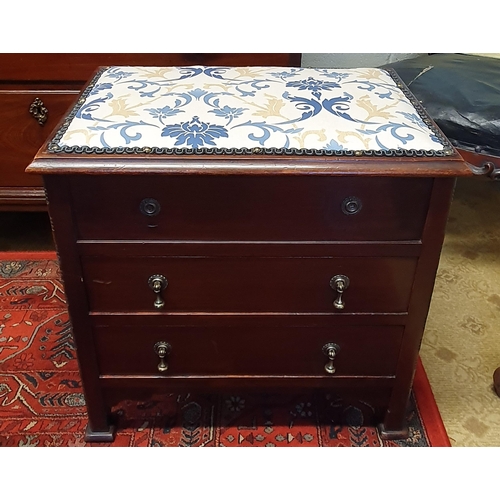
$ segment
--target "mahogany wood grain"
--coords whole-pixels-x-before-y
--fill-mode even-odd
[[[31,187],[0,187],[0,210],[5,211],[15,211],[19,212],[24,211],[40,211],[40,205],[46,206],[46,198],[44,189],[40,186],[33,186]]]
[[[26,175],[24,170],[31,161],[42,144],[57,123],[77,97],[79,91],[48,91],[44,90],[19,92],[11,91],[4,91],[0,90],[0,142],[1,146],[0,163],[0,169],[2,173],[2,186],[8,187],[43,186],[41,177],[34,175]],[[47,120],[42,126],[29,112],[30,106],[36,98],[41,99],[48,111]]]
[[[408,400],[415,371],[419,352],[431,299],[442,246],[444,239],[446,224],[456,179],[450,178],[435,179],[428,215],[424,229],[422,254],[419,259],[408,312],[411,319],[408,323],[405,332],[399,359],[395,385],[387,413],[380,427],[382,435],[386,438],[393,439],[407,435],[406,429],[402,426],[405,416],[405,405]]]
[[[406,312],[413,282],[417,259],[396,257],[386,258],[349,258],[347,249],[345,258],[316,258],[264,257],[256,258],[234,257],[175,257],[169,258],[155,257],[82,257],[83,278],[86,284],[90,309],[94,312],[157,312],[153,305],[156,295],[148,285],[149,276],[159,274],[165,276],[169,285],[161,294],[165,303],[164,312],[341,312],[332,305],[338,294],[330,286],[330,279],[337,275],[346,275],[350,280],[350,285],[343,294],[345,307],[342,311],[347,313]]]
[[[326,328],[334,328],[349,327],[354,325],[370,327],[388,325],[406,325],[408,317],[407,313],[370,313],[366,314],[336,313],[247,313],[243,312],[203,313],[182,312],[146,313],[127,311],[129,312],[111,312],[101,313],[89,312],[89,320],[92,327],[108,326],[113,328],[124,326],[138,328],[145,328],[162,326],[167,327],[242,327],[263,328],[267,329],[277,327]]]
[[[301,54],[272,53],[124,53],[0,53],[1,80],[9,81],[34,82],[39,81],[78,82],[85,83],[94,71],[101,66],[187,66],[198,65],[221,66],[300,66]]]
[[[87,392],[86,396],[90,411],[89,429],[99,429],[89,439],[109,438],[109,401],[129,396],[135,388],[146,393],[165,390],[252,388],[273,389],[285,387],[323,388],[334,391],[345,386],[352,398],[359,397],[359,392],[389,384],[390,396],[383,400],[386,410],[377,409],[382,435],[387,438],[403,437],[406,431],[405,411],[436,272],[453,185],[453,179],[424,180],[423,186],[432,186],[429,209],[419,241],[392,243],[359,241],[346,243],[282,242],[283,246],[271,242],[217,241],[185,241],[177,247],[176,241],[132,240],[80,240],[75,228],[88,214],[84,205],[74,204],[76,189],[70,190],[71,176],[47,176],[47,186],[58,246],[62,251],[62,266],[65,283],[69,288],[70,310]],[[345,374],[329,376],[316,373],[319,344],[337,340],[349,351]],[[151,344],[159,340],[175,343],[180,372],[171,371],[167,377],[147,371],[156,360]],[[349,275],[352,283],[344,295],[348,311],[332,312],[333,293],[326,281],[336,272]],[[167,310],[161,314],[152,308],[154,294],[146,282],[152,273],[164,273],[170,281],[165,295]],[[90,193],[93,185],[100,189],[103,177],[88,177],[96,183],[85,185]],[[375,407],[380,401],[375,391],[364,400]],[[351,186],[374,180],[353,177],[348,179]],[[404,193],[411,198],[413,187],[412,181]],[[192,249],[186,256],[171,250]],[[357,249],[358,257],[349,256],[350,247]],[[408,210],[404,215],[409,221],[414,215]],[[321,292],[317,287],[317,282],[325,282]],[[238,177],[242,184],[252,177]],[[406,257],[398,253],[411,248]],[[227,244],[232,252],[223,254]]]
[[[450,157],[438,157],[423,161],[419,158],[396,157],[392,158],[378,157],[356,157],[300,155],[276,155],[271,157],[264,154],[234,155],[206,155],[201,158],[197,155],[188,155],[181,158],[151,154],[138,154],[134,156],[106,154],[106,158],[99,154],[89,154],[75,162],[75,155],[59,153],[56,159],[48,151],[46,142],[26,171],[31,173],[42,174],[59,174],[105,176],[112,174],[130,175],[199,175],[222,176],[242,174],[248,176],[270,175],[287,176],[303,175],[316,176],[411,177],[425,177],[429,178],[457,176],[473,176],[472,172],[457,153]]]
[[[171,376],[212,375],[252,375],[349,377],[358,376],[393,376],[395,372],[403,331],[403,326],[381,327],[355,326],[336,328],[272,327],[268,328],[234,327],[187,327],[167,328],[163,327],[133,328],[125,326],[112,328],[103,326],[94,330],[100,373],[104,375],[161,375],[167,379]],[[336,369],[335,375],[329,375],[324,368],[328,360],[321,348],[332,341],[340,347],[333,363]],[[166,358],[168,370],[160,373],[157,368],[160,360],[154,350],[155,343],[161,341],[171,344],[171,351]]]
[[[127,397],[127,387],[138,387],[147,392],[161,386],[157,376],[146,368],[156,361],[151,344],[161,339],[180,347],[181,371],[169,373],[168,387],[222,389],[233,387],[280,387],[292,379],[297,387],[336,388],[343,383],[350,387],[353,398],[358,394],[354,380],[366,389],[374,378],[390,376],[392,391],[381,426],[384,437],[402,437],[405,432],[405,409],[428,307],[451,195],[452,179],[425,181],[424,186],[433,185],[430,208],[420,242],[380,243],[319,244],[320,253],[305,257],[316,244],[310,242],[286,243],[282,246],[260,241],[253,243],[229,242],[233,255],[217,255],[226,245],[216,240],[211,254],[204,256],[202,251],[208,242],[185,242],[177,249],[194,247],[193,255],[164,256],[163,248],[176,249],[175,241],[154,243],[150,241],[103,243],[78,243],[77,225],[87,214],[84,207],[75,210],[74,191],[69,189],[70,176],[47,176],[47,186],[56,229],[58,247],[63,249],[62,267],[65,284],[69,283],[70,310],[88,392],[88,405],[92,410],[89,428],[109,434],[109,413],[102,399],[111,391],[111,398]],[[310,357],[323,358],[317,351],[319,343],[337,340],[349,348],[345,376],[314,375]],[[162,271],[170,279],[166,294],[167,312],[159,313],[152,308],[154,294],[147,284],[148,275]],[[335,294],[326,282],[336,272],[349,275],[352,283],[344,296],[348,311],[331,312]],[[279,347],[288,340],[283,359],[291,361],[296,355],[300,360],[279,365]],[[368,256],[373,248],[389,249],[389,256]],[[349,257],[349,247],[356,244],[363,249],[359,257]],[[406,257],[393,255],[406,248],[412,249],[413,254]],[[194,368],[201,365],[206,353],[208,360],[200,373]],[[362,178],[351,178],[352,186],[367,181]],[[339,248],[336,257],[321,255],[330,253],[332,247]],[[232,364],[241,348],[242,363]],[[259,372],[260,352],[270,353],[264,358]],[[244,257],[244,248],[252,248],[251,256]],[[299,371],[307,365],[313,375]],[[325,282],[321,292],[316,288],[319,281]],[[99,187],[102,178],[92,178]],[[270,247],[274,252],[268,257],[265,252]],[[404,215],[412,219],[411,210]],[[121,252],[113,252],[119,245]]]
[[[272,177],[266,176],[143,176],[139,177],[112,175],[98,178],[80,175],[71,177],[71,186],[75,209],[78,213],[78,230],[80,239],[128,239],[194,241],[366,241],[420,240],[432,184],[429,179],[364,178],[307,176]],[[342,201],[352,196],[358,197],[363,205],[357,214],[346,215],[342,210]],[[144,215],[140,210],[141,200],[150,198],[157,200],[160,206],[159,214],[152,216]]]
[[[395,376],[365,377],[334,377],[319,375],[302,376],[240,375],[195,375],[187,376],[183,375],[166,377],[158,374],[153,376],[121,375],[100,375],[100,383],[104,394],[117,402],[129,397],[137,389],[145,393],[156,393],[159,397],[174,391],[188,392],[192,390],[205,392],[214,390],[234,393],[234,390],[277,392],[286,391],[296,392],[305,389],[320,391],[324,394],[336,394],[342,392],[351,399],[362,400],[368,405],[376,405],[381,391],[385,396],[385,406],[382,416],[386,409],[395,380]]]
[[[44,180],[49,197],[49,214],[52,227],[61,229],[54,232],[54,237],[67,300],[73,335],[77,349],[79,365],[89,422],[87,427],[86,436],[88,441],[109,441],[113,439],[113,427],[110,414],[103,397],[99,382],[99,374],[96,354],[89,320],[87,299],[84,285],[81,279],[82,273],[78,257],[75,237],[70,195],[67,179],[59,177],[50,177]]]
[[[203,255],[207,257],[281,257],[285,255],[289,257],[343,257],[347,256],[352,257],[419,257],[422,245],[420,240],[388,241],[281,241],[205,241],[193,240],[189,241],[169,240],[143,240],[101,239],[99,240],[78,240],[79,251],[82,256],[121,257],[157,257],[198,256]]]

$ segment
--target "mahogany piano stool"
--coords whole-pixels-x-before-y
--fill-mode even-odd
[[[372,68],[332,69],[191,66],[187,67],[101,67],[26,170],[43,176],[76,346],[88,414],[86,441],[112,441],[115,433],[111,408],[123,399],[141,400],[178,391],[315,391],[334,394],[345,404],[361,409],[365,425],[378,425],[383,439],[406,437],[406,410],[431,297],[456,176],[473,175],[463,160],[394,71]]]

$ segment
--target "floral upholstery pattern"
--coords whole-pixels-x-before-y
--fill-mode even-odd
[[[342,70],[270,67],[109,67],[100,72],[89,86],[51,143],[51,151],[80,152],[100,152],[112,150],[123,152],[124,148],[166,148],[170,150],[265,150],[279,153],[288,150],[308,150],[317,152],[374,151],[413,151],[439,153],[449,146],[447,140],[433,124],[409,92],[390,71],[372,68]]]

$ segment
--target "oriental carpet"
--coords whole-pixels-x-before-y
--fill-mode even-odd
[[[117,419],[117,431],[114,443],[98,444],[85,443],[86,410],[64,291],[55,252],[0,252],[0,447],[85,446],[113,446],[130,447],[149,446],[236,447],[284,446],[295,447],[410,447],[451,446],[448,438],[423,367],[419,361],[408,409],[409,437],[403,440],[382,441],[376,428],[363,425],[356,408],[349,408],[348,425],[337,425],[336,414],[336,400],[329,395],[302,394],[274,396],[258,394],[201,395],[187,394],[169,394],[157,401],[134,402],[126,401],[114,408]]]

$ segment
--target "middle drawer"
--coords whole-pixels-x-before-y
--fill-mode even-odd
[[[401,313],[407,310],[417,261],[417,257],[356,257],[352,258],[326,257],[221,257],[217,256],[143,257],[136,256],[110,257],[88,255],[82,257],[83,274],[88,294],[90,310],[94,312],[188,312],[327,313],[359,313],[368,312]]]

